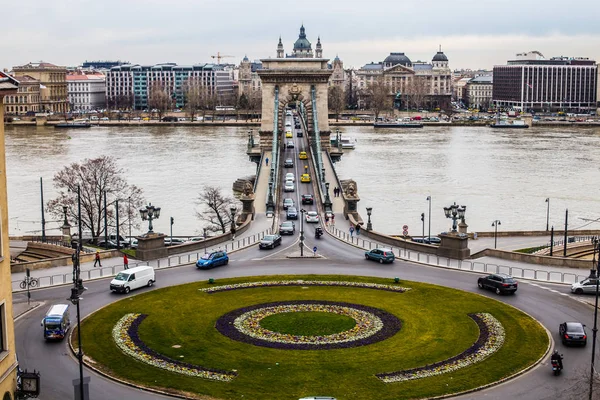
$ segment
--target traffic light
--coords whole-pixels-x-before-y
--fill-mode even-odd
[[[421,213],[421,221],[425,222],[424,221],[425,217],[425,214],[423,213]]]
[[[174,223],[174,218],[172,217],[170,217],[170,224],[173,225]]]

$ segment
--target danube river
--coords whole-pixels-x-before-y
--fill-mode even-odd
[[[565,209],[569,208],[569,228],[600,229],[600,222],[589,222],[600,218],[600,128],[533,128],[525,130],[493,130],[487,127],[426,127],[422,129],[382,130],[359,126],[339,128],[345,136],[356,140],[356,150],[348,150],[336,166],[340,179],[355,179],[360,197],[359,210],[366,221],[366,207],[373,207],[372,219],[374,230],[399,234],[406,223],[410,235],[421,235],[420,215],[425,212],[427,233],[429,212],[426,197],[432,195],[432,233],[448,230],[452,223],[444,215],[442,207],[455,203],[467,206],[466,219],[470,231],[490,231],[493,220],[501,220],[500,230],[541,230],[546,228],[546,198],[550,198],[550,224],[562,229]],[[156,231],[169,232],[169,217],[174,216],[173,235],[195,235],[202,231],[202,222],[196,218],[197,197],[204,186],[219,186],[228,195],[235,179],[253,174],[256,166],[245,155],[248,127],[152,127],[134,126],[130,127],[94,127],[90,129],[59,130],[49,127],[6,127],[6,141],[10,234],[40,234],[41,222],[39,178],[43,176],[45,201],[57,195],[52,180],[54,174],[70,163],[105,155],[115,156],[128,182],[142,188],[147,201],[162,207],[161,218],[154,223]],[[47,221],[48,234],[57,234],[58,221]]]

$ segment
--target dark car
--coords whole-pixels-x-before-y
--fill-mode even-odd
[[[426,237],[425,239],[425,243],[428,244],[437,245],[441,244],[441,238],[432,236],[433,237]]]
[[[268,235],[264,236],[262,240],[260,241],[259,246],[260,249],[265,249],[269,248],[273,249],[275,247],[282,244],[281,243],[282,237],[278,234],[271,234],[273,235]]]
[[[293,159],[289,158],[284,161],[284,167],[287,168],[293,168],[294,164],[293,163]]]
[[[289,219],[298,219],[298,213],[296,208],[292,206],[289,206],[286,213],[286,218]]]
[[[578,322],[565,322],[560,324],[559,328],[559,332],[563,345],[578,345],[585,346],[587,342],[587,336],[584,327],[586,326]]]
[[[293,207],[294,205],[294,203],[293,199],[289,198],[285,198],[283,202],[283,209],[286,210],[290,207]]]
[[[117,247],[117,242],[113,240],[110,240],[106,241],[99,241],[98,243],[98,247],[100,247],[108,249],[116,249]]]
[[[178,122],[178,118],[173,116],[166,116],[161,120],[164,122]]]
[[[293,222],[289,221],[284,221],[286,222],[281,223],[279,227],[279,231],[280,235],[288,234],[290,235],[294,235],[295,233],[295,226]]]
[[[314,198],[312,194],[304,194],[302,195],[302,199],[301,201],[303,205],[306,204],[314,204]]]
[[[478,278],[478,284],[479,288],[484,289],[489,289],[494,290],[498,294],[509,293],[513,294],[517,291],[518,285],[517,281],[511,276],[506,274],[491,274],[485,277]]]
[[[217,251],[205,254],[197,261],[196,266],[199,269],[208,269],[216,267],[222,265],[227,265],[229,260],[227,253],[224,251]]]
[[[395,259],[395,256],[391,249],[380,248],[376,248],[369,251],[365,252],[365,259],[370,260],[378,261],[380,263],[393,263]]]

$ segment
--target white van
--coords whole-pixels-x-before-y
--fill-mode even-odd
[[[139,266],[137,267],[128,269],[121,272],[110,282],[110,290],[112,291],[128,293],[132,290],[145,286],[151,287],[155,282],[155,270],[150,266]]]

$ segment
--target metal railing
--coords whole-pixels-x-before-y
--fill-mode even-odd
[[[133,263],[129,262],[129,268],[144,265],[149,265],[157,269],[172,267],[192,263],[198,260],[204,254],[203,250],[198,252],[171,256],[164,259],[151,260],[147,262],[143,261]],[[264,236],[272,233],[273,228],[269,228],[263,231],[237,240],[224,242],[207,248],[207,252],[222,250],[230,252],[242,249],[253,245],[259,242]],[[116,265],[85,270],[80,270],[80,276],[84,281],[89,280],[114,276],[118,273],[124,270],[123,265]],[[44,276],[34,277],[38,281],[37,288],[41,288],[67,284],[72,284],[73,280],[73,273],[64,273]],[[11,282],[13,292],[18,292],[22,290],[20,286],[23,279]]]
[[[340,230],[333,226],[329,226],[325,228],[334,236],[340,240],[349,243],[366,250],[381,247],[389,249],[401,259],[408,261],[412,261],[445,268],[469,271],[483,273],[505,273],[517,278],[555,283],[560,283],[571,284],[587,278],[589,274],[583,275],[575,273],[567,273],[556,271],[539,270],[534,268],[528,268],[491,264],[469,260],[460,260],[409,250],[405,248],[377,242],[360,236],[352,235],[346,232]]]

